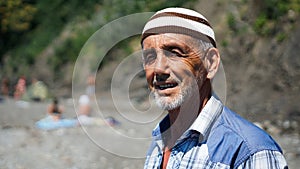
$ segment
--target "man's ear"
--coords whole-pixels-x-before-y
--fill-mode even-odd
[[[207,76],[208,79],[213,79],[213,78],[215,75],[219,67],[220,60],[220,56],[219,52],[217,48],[209,48],[207,52],[205,58],[205,65],[208,73]]]

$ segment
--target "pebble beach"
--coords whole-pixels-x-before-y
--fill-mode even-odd
[[[109,101],[100,100],[104,104],[94,104],[94,116],[100,116],[97,112],[102,111],[101,117],[113,117],[121,123],[116,126],[110,126],[105,124],[93,126],[80,126],[69,128],[61,128],[53,130],[43,130],[39,129],[35,126],[35,122],[45,117],[46,113],[46,108],[49,102],[19,102],[9,98],[4,100],[0,104],[0,168],[3,169],[97,169],[132,169],[143,168],[143,164],[145,159],[144,155],[149,145],[151,131],[159,119],[146,124],[131,120],[134,116],[136,121],[139,116],[148,116],[148,114],[126,114],[119,113]],[[281,146],[288,161],[289,169],[297,169],[300,165],[300,144],[299,135],[293,133],[289,134],[272,134],[271,134]],[[65,108],[64,118],[76,118],[76,115],[72,99],[62,99],[61,103]],[[126,113],[126,103],[123,108]],[[102,107],[99,111],[96,107]]]

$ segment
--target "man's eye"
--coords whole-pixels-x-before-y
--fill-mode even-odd
[[[174,48],[171,52],[177,56],[179,57],[183,57],[182,56],[181,52],[175,49]]]
[[[156,54],[153,52],[145,52],[143,55],[144,60],[145,64],[151,64],[156,58]]]
[[[175,49],[172,49],[168,51],[165,51],[166,56],[171,57],[183,57],[183,55],[179,50]]]

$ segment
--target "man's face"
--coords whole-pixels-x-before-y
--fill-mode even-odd
[[[203,54],[203,53],[197,40],[189,36],[180,34],[167,33],[167,34],[152,35],[143,40],[143,62],[147,80],[150,89],[153,94],[158,105],[165,110],[172,110],[182,105],[185,101],[189,99],[192,94],[196,94],[199,95],[199,91],[207,74],[205,68],[202,63],[200,58]]]

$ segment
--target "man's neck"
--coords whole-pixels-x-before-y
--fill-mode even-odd
[[[170,122],[170,126],[169,130],[165,133],[166,135],[166,146],[170,148],[174,146],[176,142],[182,135],[193,123],[199,114],[210,98],[211,96],[211,85],[209,81],[206,81],[200,90],[200,96],[198,95],[196,96],[194,95],[184,102],[183,105],[175,109],[171,110],[168,111]]]

